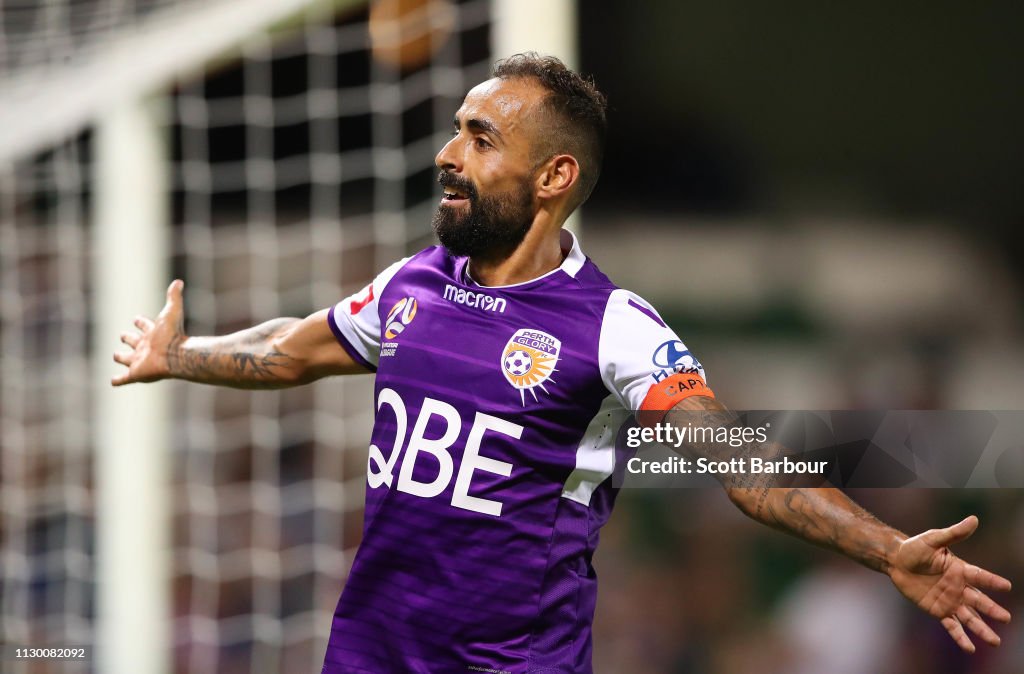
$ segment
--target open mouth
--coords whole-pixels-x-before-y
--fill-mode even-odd
[[[468,201],[468,196],[459,190],[451,187],[447,187],[443,189],[442,202],[455,203]]]

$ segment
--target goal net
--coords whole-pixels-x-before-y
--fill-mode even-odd
[[[430,217],[438,194],[432,157],[448,137],[452,115],[468,87],[487,77],[491,4],[486,0],[359,3],[291,3],[297,10],[284,17],[278,3],[233,3],[249,10],[215,15],[213,3],[179,1],[58,0],[33,6],[4,4],[0,46],[0,167],[0,644],[33,646],[94,644],[97,638],[96,467],[95,397],[115,367],[90,355],[119,345],[95,345],[96,267],[122,264],[94,246],[98,119],[109,99],[158,91],[166,162],[170,270],[184,281],[189,333],[222,334],[278,316],[301,316],[332,304],[365,284],[379,268],[431,242]],[[357,376],[281,392],[238,391],[173,382],[157,385],[171,391],[170,432],[170,672],[318,672],[330,629],[332,613],[360,536],[366,447],[372,416],[372,378]],[[95,663],[2,663],[3,672],[98,671]],[[233,31],[245,33],[235,44],[215,46],[183,67],[183,58]],[[263,6],[276,8],[257,30],[245,26]],[[163,299],[159,295],[133,310],[153,315]],[[49,99],[35,97],[31,81],[52,89]]]

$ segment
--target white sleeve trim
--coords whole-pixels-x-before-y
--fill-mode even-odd
[[[360,357],[375,368],[379,362],[381,329],[380,331],[379,300],[388,284],[412,257],[406,257],[394,263],[378,274],[371,284],[354,294],[342,300],[332,307],[328,315],[329,324],[345,348],[354,350]],[[355,313],[351,312],[353,308],[359,309]],[[367,299],[372,292],[372,298]]]

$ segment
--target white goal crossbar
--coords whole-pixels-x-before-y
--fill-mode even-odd
[[[126,100],[135,100],[152,93],[214,61],[230,57],[251,36],[276,27],[284,27],[301,15],[318,12],[330,13],[363,4],[364,0],[196,0],[164,11],[133,32],[113,38],[90,48],[87,55],[65,66],[47,69],[44,78],[36,71],[24,71],[6,82],[0,82],[0,166],[59,141],[104,115],[106,111]]]

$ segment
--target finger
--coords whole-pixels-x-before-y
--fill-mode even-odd
[[[956,616],[962,625],[964,625],[972,632],[988,644],[994,646],[999,646],[1001,642],[1000,638],[984,621],[974,610],[963,604],[957,609]]]
[[[180,279],[174,279],[168,287],[166,295],[167,304],[172,305],[180,305],[182,302],[184,282]]]
[[[115,352],[113,355],[113,360],[118,363],[129,367],[132,363],[133,352]]]
[[[1012,587],[1011,581],[1003,577],[974,565],[968,565],[964,572],[968,583],[977,588],[982,588],[999,591],[1010,591]]]
[[[941,620],[941,623],[959,647],[966,652],[970,653],[974,653],[976,649],[973,643],[967,635],[959,621],[954,617],[946,617]]]
[[[154,327],[154,322],[150,319],[146,317],[142,316],[136,316],[133,322],[136,327],[144,334],[146,333]]]
[[[949,546],[967,539],[977,529],[979,522],[977,516],[971,515],[955,525],[942,529],[934,529],[929,531],[922,535],[922,539],[929,545],[936,548]]]
[[[126,371],[121,374],[115,376],[111,378],[111,385],[116,387],[131,383],[137,380],[135,380],[130,371]]]
[[[160,312],[158,318],[169,316],[174,320],[179,319],[183,311],[183,282],[179,279],[175,279],[168,287],[166,294],[166,303]]]
[[[133,348],[137,346],[142,336],[135,332],[122,332],[120,336],[121,342]]]
[[[994,601],[983,592],[975,587],[968,586],[965,591],[967,604],[985,616],[1003,623],[1008,623],[1012,617],[1009,611]]]

